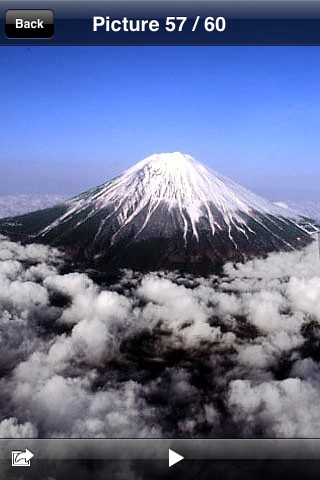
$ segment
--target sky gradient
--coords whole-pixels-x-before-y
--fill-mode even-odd
[[[320,200],[320,166],[320,47],[1,47],[0,88],[3,114],[0,133],[0,195],[41,193],[75,194],[106,181],[151,153],[179,151],[191,154],[200,161],[270,200]]]

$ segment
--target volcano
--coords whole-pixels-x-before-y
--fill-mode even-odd
[[[105,272],[123,268],[145,271],[164,269],[186,271],[201,274],[215,272],[227,261],[243,261],[254,256],[263,256],[272,251],[287,250],[301,248],[312,241],[311,235],[300,224],[302,217],[290,210],[274,204],[254,194],[225,177],[209,169],[189,155],[176,152],[155,154],[141,161],[117,177],[99,186],[77,196],[60,205],[13,218],[7,218],[0,221],[0,233],[18,241],[43,243],[63,248],[73,263],[86,268],[92,268]]]

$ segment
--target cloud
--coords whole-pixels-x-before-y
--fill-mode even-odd
[[[268,382],[263,382],[257,385],[253,385],[249,380],[236,380],[231,383],[230,388],[229,404],[233,414],[238,421],[242,424],[245,435],[257,436],[262,428],[266,436],[273,437],[286,437],[290,438],[299,437],[312,437],[316,436],[320,430],[320,416],[318,411],[313,407],[316,405],[319,394],[319,389],[309,383],[298,378],[288,378],[284,380],[276,382],[272,381]]]
[[[67,195],[60,195],[56,194],[48,195],[44,195],[26,194],[24,195],[8,195],[0,196],[0,218],[10,217],[12,216],[21,215],[33,211],[42,209],[59,204],[63,202],[67,199]]]
[[[287,208],[290,208],[310,218],[320,220],[320,202],[314,201],[303,201],[305,202],[299,201],[291,201],[289,200],[284,203],[282,202],[276,202],[279,206],[279,204],[286,205]]]
[[[37,430],[29,421],[24,424],[18,424],[17,418],[8,418],[0,422],[0,438],[37,438]]]
[[[85,272],[63,273],[63,254],[55,249],[39,245],[23,245],[9,241],[2,236],[0,240],[0,408],[1,414],[0,437],[131,437],[316,436],[320,436],[320,414],[316,407],[320,389],[319,365],[320,325],[320,267],[316,243],[300,251],[270,254],[266,259],[255,259],[242,264],[226,264],[222,276],[198,278],[163,272],[144,274],[128,271],[110,285],[98,285]]]

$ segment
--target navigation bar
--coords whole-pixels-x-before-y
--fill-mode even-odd
[[[18,24],[7,24],[0,36],[0,45],[160,45],[320,45],[320,1],[280,0],[276,1],[264,0],[192,0],[180,1],[162,0],[138,1],[118,0],[108,1],[50,0],[36,1],[16,0],[0,0],[0,22],[6,25],[6,12],[23,10],[25,19],[19,18]],[[38,22],[34,24],[34,11],[51,12],[49,20],[37,17]]]

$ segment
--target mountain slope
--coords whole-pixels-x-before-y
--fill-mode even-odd
[[[282,208],[259,197],[226,178],[208,169],[190,156],[179,153],[169,153],[150,156],[107,183],[86,192],[58,206],[21,216],[0,221],[0,233],[24,240],[45,243],[66,248],[73,260],[81,263],[85,266],[108,270],[121,267],[143,270],[166,268],[176,268],[204,273],[213,271],[227,260],[241,260],[254,255],[262,255],[275,250],[285,250],[302,247],[311,241],[307,232],[299,226],[300,217],[291,210]]]

